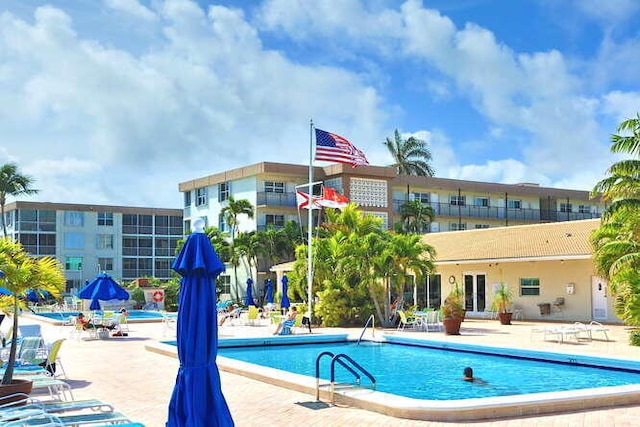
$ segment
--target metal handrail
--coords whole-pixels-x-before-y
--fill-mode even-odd
[[[375,317],[372,313],[368,319],[357,342],[358,346],[369,324],[370,321],[372,325],[372,337],[375,338]]]
[[[335,364],[338,363],[341,365],[355,376],[357,384],[360,385],[361,375],[353,368],[355,368],[368,377],[372,384],[372,386],[375,390],[376,381],[374,376],[372,375],[365,369],[346,354],[342,354],[334,355],[332,352],[326,351],[321,353],[317,356],[315,365],[316,369],[316,400],[319,400],[320,374],[319,372],[320,368],[320,359],[324,356],[332,356],[330,377],[331,395],[331,401],[334,402],[335,376]],[[344,360],[349,361],[348,365]]]

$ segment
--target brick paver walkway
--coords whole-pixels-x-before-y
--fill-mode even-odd
[[[144,344],[166,338],[162,324],[130,324],[131,331],[128,337],[89,341],[72,338],[66,340],[61,349],[62,361],[76,398],[96,398],[112,404],[119,411],[149,427],[160,427],[165,425],[168,404],[175,380],[178,364],[176,359],[147,351]],[[299,404],[315,400],[313,396],[266,384],[222,371],[221,376],[224,393],[237,426],[363,426],[450,426],[454,425],[522,427],[563,426],[640,426],[640,407],[624,407],[527,418],[497,420],[464,424],[405,420],[354,408],[342,407],[311,408]],[[534,324],[529,322],[516,322],[510,326],[503,326],[494,320],[467,320],[463,325],[462,336],[451,337],[438,333],[385,331],[387,333],[408,334],[415,337],[456,341],[474,344],[493,345],[629,358],[640,361],[640,348],[629,346],[625,328],[621,326],[609,326],[612,342],[595,341],[577,344],[560,344],[542,340],[540,335],[530,335]],[[272,334],[272,326],[225,326],[220,329],[221,336],[257,336]],[[51,341],[59,337],[68,337],[69,327],[43,325],[45,338]],[[346,332],[341,329],[316,329],[314,333]],[[34,322],[24,318],[23,323]]]

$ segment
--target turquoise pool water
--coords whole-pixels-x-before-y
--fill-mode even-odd
[[[448,400],[478,398],[627,385],[640,383],[640,363],[637,368],[613,369],[584,365],[576,359],[568,358],[568,364],[531,359],[522,356],[510,357],[480,353],[478,349],[471,351],[460,351],[400,344],[363,342],[359,345],[353,342],[331,343],[290,345],[259,345],[219,348],[219,355],[225,357],[308,376],[315,377],[315,360],[320,352],[329,351],[335,354],[346,354],[370,372],[377,379],[376,390],[410,398],[430,400]],[[484,385],[462,381],[462,372],[465,366],[473,367],[475,375],[488,383]],[[336,381],[341,382],[353,382],[353,377],[343,368],[336,364]],[[324,356],[321,360],[321,377],[327,381],[330,377],[330,358]],[[540,352],[531,352],[531,357],[540,358]],[[369,381],[363,376],[362,384],[366,385]]]
[[[138,310],[129,310],[129,314],[128,319],[131,320],[158,319],[162,319],[162,313],[154,311]],[[64,312],[40,312],[33,314],[35,315],[45,317],[54,320],[67,321],[70,316],[77,316],[79,312],[77,311],[66,311]],[[92,312],[85,312],[85,317],[89,313],[94,313]],[[100,311],[95,312],[101,315],[103,313]]]

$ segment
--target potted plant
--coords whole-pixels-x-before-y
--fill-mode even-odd
[[[462,293],[456,283],[454,288],[446,298],[441,308],[442,310],[442,319],[446,335],[460,335],[460,328],[464,315],[464,310]]]
[[[6,364],[4,375],[0,384],[0,397],[21,392],[27,394],[31,392],[32,381],[14,379],[13,375],[16,359],[18,331],[18,320],[21,309],[26,308],[24,296],[29,290],[46,291],[54,298],[58,298],[61,290],[65,288],[66,280],[60,263],[54,257],[47,257],[37,258],[29,256],[20,243],[16,242],[12,238],[0,238],[0,286],[4,287],[0,300],[0,309],[12,317],[13,325],[9,358]],[[16,386],[21,391],[16,391]]]
[[[509,310],[513,296],[512,292],[508,285],[504,283],[500,283],[500,285],[494,292],[494,296],[493,301],[494,307],[498,313],[499,319],[501,324],[506,325],[510,325],[513,312],[509,312]]]

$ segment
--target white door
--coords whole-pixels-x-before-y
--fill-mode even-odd
[[[606,320],[608,317],[608,305],[607,301],[606,288],[607,284],[606,280],[601,277],[597,276],[592,276],[592,316],[594,320]]]

